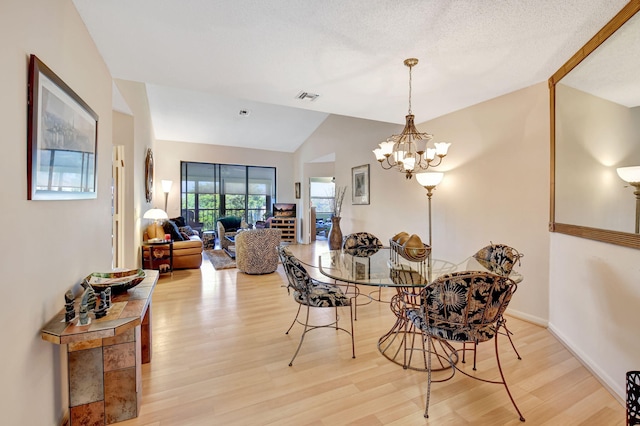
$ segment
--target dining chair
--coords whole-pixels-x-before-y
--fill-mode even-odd
[[[368,232],[357,232],[346,235],[343,239],[342,248],[343,252],[350,254],[357,257],[368,257],[377,252],[383,245],[381,241],[374,235]],[[378,287],[378,298],[374,299],[370,294],[368,295],[369,299],[366,303],[358,303],[357,298],[354,310],[355,319],[357,320],[357,306],[369,304],[373,300],[381,301],[381,287]],[[348,294],[350,285],[347,283],[345,290]],[[353,285],[357,288],[357,285]]]
[[[484,382],[503,385],[521,421],[525,420],[515,402],[506,382],[500,361],[498,347],[499,330],[504,327],[503,315],[517,287],[516,283],[507,277],[487,272],[473,271],[461,271],[440,276],[420,291],[420,308],[405,306],[407,317],[421,332],[427,346],[427,370],[428,376],[426,402],[424,417],[428,418],[432,382],[443,382],[452,378],[457,370],[467,376]],[[450,342],[472,343],[475,350],[476,344],[494,339],[495,354],[500,380],[493,380],[474,374],[467,373],[452,358],[457,352]],[[432,377],[432,359],[434,352],[432,348],[437,343],[448,346],[448,360],[451,367],[449,376],[435,381]]]
[[[355,358],[354,321],[353,307],[357,293],[352,297],[347,297],[338,285],[323,282],[311,277],[304,266],[291,252],[288,248],[283,247],[279,249],[279,255],[284,267],[288,281],[288,291],[293,288],[293,298],[298,305],[297,312],[291,325],[285,334],[288,334],[296,323],[301,324],[304,328],[297,348],[289,364],[291,367],[302,346],[306,334],[313,330],[323,328],[330,328],[343,331],[351,336],[352,358]],[[323,324],[310,323],[310,316],[311,308],[335,308],[335,320]],[[340,327],[338,308],[348,306],[350,314],[350,330]],[[299,318],[303,305],[307,309],[303,319]]]
[[[472,257],[481,265],[491,272],[504,276],[510,277],[517,283],[521,282],[513,277],[513,269],[516,265],[521,266],[521,259],[524,255],[514,248],[504,244],[497,244],[491,243],[476,252]],[[503,329],[518,359],[522,359],[512,339],[513,332],[509,330],[506,324],[506,318],[503,318]],[[474,370],[475,368],[475,351],[474,353]],[[463,363],[465,361],[463,355]]]

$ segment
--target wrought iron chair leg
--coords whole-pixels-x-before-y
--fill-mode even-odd
[[[301,336],[299,344],[288,366],[292,366],[294,360],[299,352],[303,342],[306,333],[309,328],[308,326],[309,322],[309,318],[310,308],[307,304],[306,309],[306,319],[304,325],[304,330]]]
[[[522,359],[519,353],[516,348],[511,336],[513,334],[506,326],[506,319],[503,319],[503,327],[505,331],[505,333],[509,340],[513,349],[516,354],[518,359],[520,360]]]
[[[433,342],[429,335],[427,338],[428,341],[427,346],[428,352],[427,361],[428,383],[427,389],[426,402],[424,415],[425,419],[429,417],[428,413],[430,401],[430,395],[432,380],[431,373],[432,375],[432,349],[431,347]]]
[[[298,319],[298,318],[301,308],[302,305],[298,305],[298,309],[296,315],[293,320],[290,327],[289,328],[285,333],[285,334],[289,334],[289,332],[292,328]]]
[[[353,303],[349,306],[350,310],[351,328],[352,351],[352,358],[356,359],[355,358],[355,347],[354,326],[354,310],[352,305],[355,304],[355,300],[353,298]]]
[[[476,371],[477,352],[477,342],[474,341],[473,344],[473,358],[474,356],[473,365],[473,370]]]
[[[494,342],[496,357],[497,364],[501,378],[502,382],[509,397],[511,401],[519,416],[519,420],[522,422],[525,422],[525,418],[524,418],[515,401],[509,389],[504,376],[501,365],[498,348],[498,334],[497,332],[494,338]]]

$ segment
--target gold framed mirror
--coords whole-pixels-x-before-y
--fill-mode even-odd
[[[632,0],[549,79],[551,148],[550,231],[633,248],[640,248],[640,234],[634,232],[637,212],[633,187],[619,178],[615,170],[620,167],[640,165],[640,68],[638,35],[640,31],[640,1]]]
[[[153,156],[151,148],[148,148],[146,152],[145,161],[145,196],[147,202],[151,202],[153,198],[153,187],[154,167]]]

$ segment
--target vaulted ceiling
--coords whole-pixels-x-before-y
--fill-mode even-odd
[[[412,72],[412,110],[418,123],[546,80],[626,4],[627,0],[439,0],[72,0],[80,14],[114,78],[146,83],[155,136],[159,139],[249,147],[293,153],[330,114],[335,114],[401,124],[408,109],[409,71],[403,64],[404,58],[415,57],[421,61]],[[319,94],[315,101],[300,93]]]

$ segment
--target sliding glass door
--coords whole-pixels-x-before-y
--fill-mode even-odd
[[[181,162],[181,208],[182,214],[191,226],[204,230],[214,230],[217,219],[226,216],[235,216],[243,218],[247,223],[252,224],[259,220],[264,220],[271,212],[271,206],[276,200],[276,169],[272,167],[249,166],[187,162]]]

